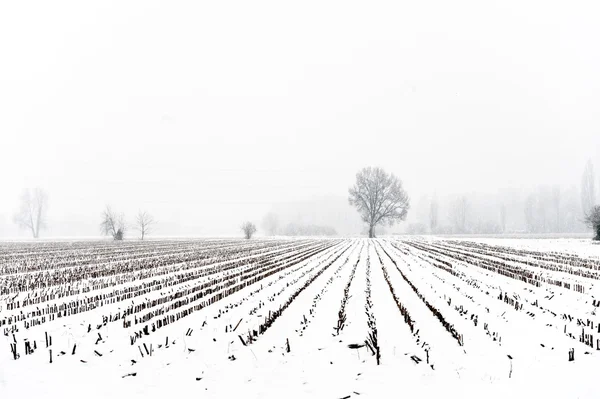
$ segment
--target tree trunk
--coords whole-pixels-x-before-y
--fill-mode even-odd
[[[374,226],[370,225],[369,228],[369,238],[374,238]]]

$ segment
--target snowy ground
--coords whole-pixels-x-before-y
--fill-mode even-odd
[[[599,302],[600,247],[582,239],[469,239],[400,237],[374,239],[238,240],[160,241],[115,245],[108,243],[0,244],[0,347],[0,397],[95,398],[112,396],[150,398],[197,395],[201,397],[292,398],[474,397],[600,398],[594,374],[600,365],[600,318],[595,315]],[[48,305],[60,305],[80,301],[59,317]],[[33,353],[26,354],[25,342],[37,344]],[[44,287],[39,281],[55,281],[55,285]],[[25,299],[42,298],[23,307]],[[569,361],[569,351],[574,351],[574,361]]]

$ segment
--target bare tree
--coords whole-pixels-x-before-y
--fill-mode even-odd
[[[410,206],[408,196],[402,185],[401,180],[394,175],[386,173],[382,168],[376,167],[366,167],[357,173],[355,185],[349,189],[349,203],[356,207],[363,221],[369,225],[369,238],[374,237],[374,228],[380,224],[386,224],[391,226],[398,221],[405,220]]]
[[[136,221],[135,229],[140,232],[141,240],[143,240],[147,234],[151,233],[156,222],[151,214],[145,211],[140,211],[137,216]]]
[[[13,221],[22,228],[29,229],[34,239],[39,237],[40,230],[46,227],[47,196],[44,190],[40,188],[36,188],[32,190],[24,190],[20,199],[20,209],[14,216]]]
[[[251,222],[247,222],[243,223],[241,228],[243,232],[246,239],[251,239],[254,234],[257,230],[255,225]]]
[[[506,206],[503,202],[500,207],[500,228],[502,233],[505,233],[506,231],[506,223],[507,215]]]
[[[438,222],[438,205],[437,198],[434,196],[431,201],[430,206],[429,218],[430,226],[430,232],[432,233],[436,233],[439,220]]]
[[[594,230],[595,235],[594,240],[600,240],[600,206],[596,205],[586,214],[585,221],[586,225]]]
[[[467,230],[467,220],[469,208],[469,203],[466,196],[462,196],[455,200],[451,209],[451,220],[453,224],[455,231],[459,233],[465,233]]]
[[[588,160],[587,164],[586,164],[582,178],[581,197],[583,214],[587,215],[591,212],[592,208],[595,204],[595,179],[594,175],[593,164],[591,160]]]
[[[270,212],[265,215],[263,219],[262,224],[264,231],[266,231],[268,235],[273,236],[277,234],[279,227],[279,221],[278,217],[275,213],[271,212]]]
[[[112,236],[114,240],[123,240],[126,228],[125,224],[124,215],[115,213],[110,207],[111,206],[106,206],[105,210],[104,210],[102,215],[101,230],[104,235],[108,235]]]

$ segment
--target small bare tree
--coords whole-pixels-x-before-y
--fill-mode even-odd
[[[20,203],[20,209],[14,216],[14,222],[22,228],[29,229],[34,239],[39,237],[40,230],[46,227],[47,194],[40,188],[36,188],[33,190],[24,190],[21,196]]]
[[[374,231],[375,227],[380,224],[386,224],[391,226],[398,221],[405,220],[410,206],[408,195],[404,189],[401,180],[394,175],[386,173],[382,168],[376,167],[366,167],[357,173],[355,185],[349,189],[349,203],[356,207],[363,221],[369,225],[369,238],[375,237]]]
[[[243,232],[246,239],[251,239],[254,234],[257,230],[255,225],[251,222],[244,222],[241,228]]]
[[[102,215],[101,230],[104,235],[108,235],[112,236],[114,240],[118,241],[123,240],[126,228],[123,214],[118,214],[113,211],[110,206],[106,206],[105,210],[104,210]]]
[[[600,206],[596,204],[591,210],[591,211],[586,214],[585,221],[586,225],[590,227],[594,230],[595,235],[594,240],[600,240]]]
[[[145,240],[144,239],[146,235],[152,232],[153,227],[156,223],[152,215],[145,211],[140,211],[137,216],[136,221],[135,229],[140,232],[141,240]]]

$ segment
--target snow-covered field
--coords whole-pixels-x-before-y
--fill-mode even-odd
[[[600,398],[595,376],[600,367],[600,318],[596,315],[600,300],[600,247],[582,239],[470,239],[393,237],[374,239],[262,239],[249,241],[218,239],[110,243],[101,242],[0,243],[0,398],[209,397],[275,398],[487,397]]]

